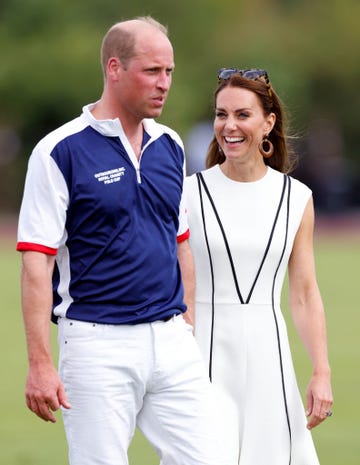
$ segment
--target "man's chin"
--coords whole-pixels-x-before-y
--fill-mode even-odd
[[[160,116],[163,110],[163,107],[158,107],[160,108],[154,108],[150,110],[149,109],[148,116],[146,117],[151,118],[156,118]]]

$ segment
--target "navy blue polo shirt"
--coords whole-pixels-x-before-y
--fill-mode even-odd
[[[60,316],[86,321],[113,324],[132,324],[152,321],[185,311],[180,271],[177,259],[177,242],[189,237],[183,203],[184,154],[182,142],[174,131],[152,120],[143,120],[144,132],[141,156],[138,162],[118,120],[95,120],[90,112],[91,106],[86,106],[79,117],[46,136],[35,148],[30,157],[19,221],[17,250],[30,250],[56,255],[56,265],[53,278],[54,305],[53,318]]]

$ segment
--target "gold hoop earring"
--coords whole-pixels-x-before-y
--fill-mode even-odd
[[[261,143],[259,145],[259,150],[263,157],[265,158],[269,158],[273,155],[274,151],[274,147],[271,141],[265,136]]]

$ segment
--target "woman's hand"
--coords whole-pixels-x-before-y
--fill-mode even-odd
[[[314,428],[326,419],[332,415],[331,408],[333,401],[330,380],[330,374],[324,373],[326,374],[314,374],[311,379],[307,389],[306,398],[307,405],[306,406],[306,415],[308,418],[307,428],[310,429]]]

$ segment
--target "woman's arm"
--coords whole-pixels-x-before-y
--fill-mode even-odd
[[[310,429],[316,426],[326,418],[333,401],[330,379],[330,369],[328,358],[325,314],[322,300],[316,277],[313,247],[314,213],[313,201],[311,197],[306,207],[300,226],[296,236],[288,267],[289,279],[289,293],[291,313],[298,333],[309,355],[313,368],[313,372],[307,389],[306,400],[307,398],[306,413],[308,417],[308,428]]]

